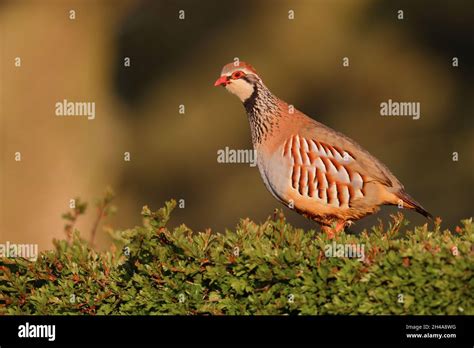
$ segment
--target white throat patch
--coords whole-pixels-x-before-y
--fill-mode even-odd
[[[231,80],[231,81],[225,88],[230,92],[235,95],[239,97],[239,99],[243,102],[249,98],[252,94],[254,90],[253,85],[242,79],[239,79],[235,80]]]

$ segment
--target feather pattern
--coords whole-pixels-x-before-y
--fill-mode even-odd
[[[318,141],[314,139],[308,139],[298,135],[293,135],[283,142],[282,158],[287,158],[291,163],[291,187],[301,195],[335,207],[349,208],[353,199],[364,197],[363,191],[365,183],[363,175],[351,169],[350,164],[357,160],[350,152]]]

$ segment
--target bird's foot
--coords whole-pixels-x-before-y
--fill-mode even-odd
[[[334,228],[330,226],[322,226],[321,228],[323,233],[325,233],[328,237],[328,239],[334,239],[336,233]]]
[[[323,232],[327,235],[329,239],[334,239],[337,235],[338,234],[344,230],[346,226],[351,226],[355,223],[354,222],[350,220],[345,221],[339,220],[335,225],[329,226],[323,226],[322,228]]]
[[[336,224],[337,225],[327,226],[322,226],[322,230],[328,237],[328,239],[334,239],[341,230],[341,227]],[[342,228],[343,230],[343,225]]]
[[[345,221],[338,221],[336,224],[335,228],[334,229],[336,233],[338,233],[344,230],[346,223],[345,225]]]

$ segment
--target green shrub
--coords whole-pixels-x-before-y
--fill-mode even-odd
[[[228,231],[224,234],[207,232],[194,233],[184,225],[171,230],[166,227],[170,214],[175,205],[174,200],[155,213],[144,207],[142,214],[144,218],[143,226],[123,231],[109,231],[115,241],[110,251],[97,252],[74,230],[70,240],[55,241],[55,249],[41,253],[36,262],[18,258],[0,259],[0,314],[228,314],[232,315],[267,314],[474,314],[473,285],[473,251],[474,227],[470,218],[453,232],[440,230],[440,220],[430,232],[426,224],[411,231],[400,232],[407,224],[401,215],[393,216],[393,221],[386,228],[381,224],[358,235],[340,233],[333,240],[324,234],[295,228],[287,223],[282,213],[278,211],[262,225],[244,218],[234,231]],[[347,257],[329,257],[328,250],[353,244],[364,247],[364,260]]]

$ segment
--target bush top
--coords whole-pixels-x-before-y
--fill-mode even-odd
[[[55,240],[53,250],[42,252],[35,262],[19,258],[0,258],[0,314],[164,314],[266,315],[297,314],[474,314],[473,285],[474,253],[473,249],[474,229],[471,219],[463,220],[462,225],[453,232],[441,229],[439,219],[430,230],[427,224],[406,230],[408,223],[401,214],[393,216],[387,227],[382,223],[358,235],[339,233],[334,238],[311,230],[306,232],[287,223],[282,212],[278,210],[261,225],[243,218],[234,231],[214,233],[209,230],[195,233],[183,224],[171,230],[166,226],[176,202],[171,200],[155,213],[145,206],[142,211],[143,225],[123,231],[108,230],[114,241],[109,251],[97,252],[82,238],[77,230],[71,231],[71,240]]]

